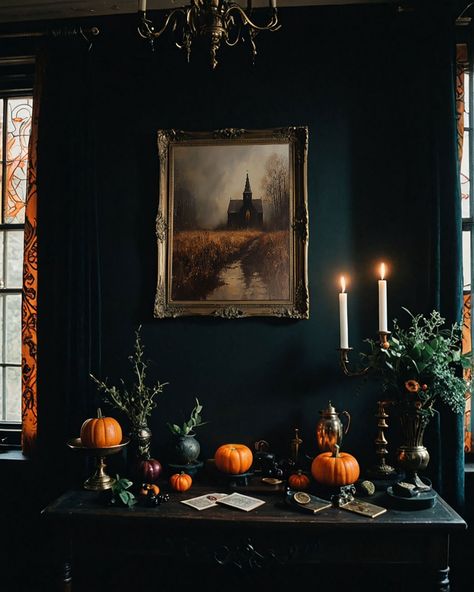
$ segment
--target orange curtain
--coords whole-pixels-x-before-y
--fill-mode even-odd
[[[464,77],[468,67],[468,53],[466,44],[458,44],[456,47],[456,107],[457,129],[458,161],[461,166],[463,151],[465,100],[465,90]],[[464,294],[463,317],[462,346],[463,352],[469,352],[471,349],[471,329],[472,325],[471,316],[471,294]],[[467,393],[464,423],[464,448],[466,452],[472,452],[471,410],[471,394]],[[465,370],[465,376],[466,380],[470,380],[470,370]]]
[[[23,453],[28,456],[34,451],[37,435],[37,352],[38,348],[37,333],[37,305],[38,271],[37,226],[37,158],[38,124],[40,105],[40,93],[39,84],[40,78],[39,65],[37,64],[34,96],[33,101],[32,123],[29,147],[28,187],[25,216],[23,283],[22,312],[22,445]]]

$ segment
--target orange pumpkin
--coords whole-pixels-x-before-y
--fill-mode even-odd
[[[104,448],[120,444],[122,440],[122,430],[120,425],[114,418],[102,416],[101,409],[97,410],[97,418],[90,418],[84,421],[80,430],[80,436],[82,445],[88,448]]]
[[[253,462],[253,454],[250,448],[242,444],[223,444],[217,450],[214,456],[216,467],[222,472],[235,475],[247,472]]]
[[[359,477],[360,473],[360,469],[357,459],[348,453],[339,452],[339,446],[336,445],[333,452],[324,452],[315,457],[312,462],[311,468],[311,472],[315,480],[324,485],[331,486],[341,486],[355,483]]]
[[[140,497],[146,497],[149,495],[157,495],[160,493],[160,489],[158,485],[154,484],[147,483],[143,484],[139,492]]]
[[[186,491],[191,488],[192,482],[192,477],[182,471],[180,473],[176,473],[171,476],[169,482],[170,480],[170,485],[172,489],[178,492],[182,492]]]
[[[301,470],[296,471],[298,472],[289,476],[288,480],[288,484],[292,489],[305,490],[309,488],[310,484],[310,480],[308,476],[304,474]]]

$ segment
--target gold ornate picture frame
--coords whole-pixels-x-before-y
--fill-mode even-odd
[[[309,319],[309,296],[307,270],[308,241],[307,169],[308,127],[301,126],[260,130],[224,129],[207,132],[190,132],[174,130],[159,130],[157,135],[160,170],[159,202],[156,223],[158,266],[154,316],[158,318],[199,315],[233,318],[253,316],[269,316],[302,319]]]

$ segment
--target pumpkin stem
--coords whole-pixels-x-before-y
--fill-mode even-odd
[[[340,457],[339,452],[340,448],[339,445],[336,444],[333,449],[332,459],[333,458],[338,458]]]
[[[100,420],[103,416],[102,415],[101,409],[99,407],[97,410],[97,416]]]

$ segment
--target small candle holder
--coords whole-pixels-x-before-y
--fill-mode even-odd
[[[349,352],[354,350],[350,347],[346,348],[337,348],[340,353],[340,364],[344,374],[347,376],[362,376],[367,373],[369,368],[367,367],[360,368],[356,370],[351,370],[349,366],[350,365],[349,356]],[[388,349],[390,346],[389,341],[390,331],[379,331],[380,348],[384,349]]]

